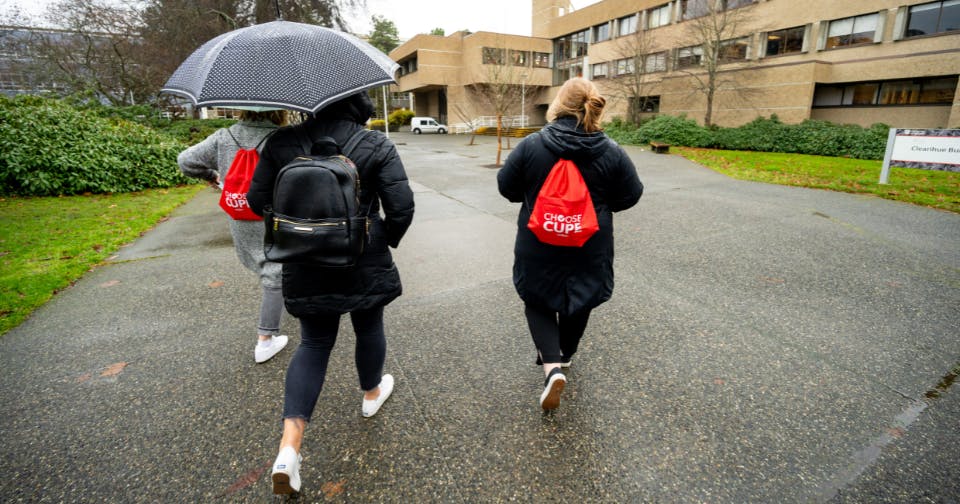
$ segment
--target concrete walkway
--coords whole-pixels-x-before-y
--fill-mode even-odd
[[[517,206],[500,198],[495,187],[495,138],[468,147],[469,137],[394,134],[417,195],[415,223],[395,255],[404,282],[405,294],[387,308],[388,370],[397,377],[397,391],[376,417],[364,420],[352,353],[353,334],[346,319],[303,451],[304,502],[960,502],[960,394],[948,375],[960,360],[960,215],[862,196],[735,181],[680,158],[629,149],[647,190],[637,207],[616,216],[616,288],[613,299],[594,312],[559,410],[544,415],[536,404],[543,380],[510,275]],[[294,345],[266,364],[254,365],[253,350],[258,294],[257,280],[238,263],[214,192],[204,191],[165,222],[65,291],[0,340],[0,475],[0,502],[271,502],[269,472],[279,438],[284,373]],[[296,320],[286,316],[282,326],[295,345],[299,340]]]

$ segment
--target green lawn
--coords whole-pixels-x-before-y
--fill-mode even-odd
[[[206,186],[201,184],[175,188],[123,194],[36,198],[0,198],[0,280],[0,335],[18,325],[35,309],[47,301],[58,291],[68,286],[87,271],[154,226],[178,206],[190,199]]]
[[[715,150],[683,147],[674,147],[674,152],[697,163],[736,179],[823,189],[862,194],[870,194],[880,197],[960,213],[960,173],[941,171],[900,168],[891,168],[888,185],[879,184],[882,161],[876,161],[794,154]]]

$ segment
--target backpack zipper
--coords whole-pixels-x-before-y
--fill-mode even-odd
[[[326,223],[307,223],[297,222],[285,219],[274,217],[274,231],[278,230],[279,223],[282,222],[292,225],[295,230],[304,231],[311,231],[315,228],[322,227],[326,227],[346,225],[346,221],[341,221],[333,223],[328,222]]]

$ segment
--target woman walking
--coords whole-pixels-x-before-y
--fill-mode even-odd
[[[397,247],[413,219],[414,201],[403,165],[393,143],[383,134],[369,130],[349,156],[356,164],[360,178],[360,208],[369,208],[370,227],[363,252],[355,266],[347,268],[328,268],[307,264],[283,264],[283,295],[287,311],[300,320],[301,340],[286,374],[283,416],[283,431],[272,475],[274,493],[285,494],[300,492],[300,452],[306,425],[310,420],[323,385],[329,358],[337,338],[341,315],[349,312],[356,337],[355,361],[363,396],[360,413],[365,417],[374,416],[393,391],[394,381],[390,374],[383,374],[386,351],[384,328],[384,306],[401,294],[400,276],[388,247]],[[322,137],[332,137],[341,147],[373,114],[373,104],[364,91],[331,104],[303,123],[277,132],[265,146],[247,197],[253,211],[262,215],[265,206],[272,205],[273,189],[279,169],[301,153],[300,131],[315,142]],[[381,205],[385,216],[380,216]]]
[[[201,142],[181,152],[178,157],[179,167],[185,175],[205,180],[219,188],[226,178],[238,150],[259,148],[268,135],[287,123],[287,112],[280,110],[259,111],[243,110],[239,122],[227,128],[219,129]],[[262,292],[257,330],[258,338],[254,353],[256,363],[266,362],[286,346],[289,337],[279,334],[283,305],[281,290],[281,268],[279,264],[267,261],[264,255],[263,240],[263,222],[256,220],[239,220],[228,218],[237,256],[244,266],[259,276]]]
[[[510,201],[523,203],[519,211],[513,276],[515,287],[524,304],[525,315],[537,352],[537,364],[542,364],[545,380],[539,402],[544,411],[557,408],[567,380],[561,369],[569,366],[587,326],[591,310],[611,298],[614,283],[613,264],[614,250],[612,213],[633,207],[642,195],[643,188],[632,162],[623,149],[602,132],[601,121],[606,102],[591,82],[581,78],[573,78],[564,83],[547,112],[548,124],[539,132],[532,134],[519,143],[497,175],[499,192]],[[552,245],[540,241],[527,226],[534,204],[548,174],[559,159],[572,160],[579,169],[593,202],[599,228],[581,247]]]

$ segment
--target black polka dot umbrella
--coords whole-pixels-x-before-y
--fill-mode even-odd
[[[313,25],[284,21],[275,21],[231,31],[206,42],[183,62],[166,83],[161,92],[186,97],[198,106],[285,108],[312,113],[345,96],[367,89],[394,82],[394,73],[400,67],[385,54],[364,41],[344,32]]]

